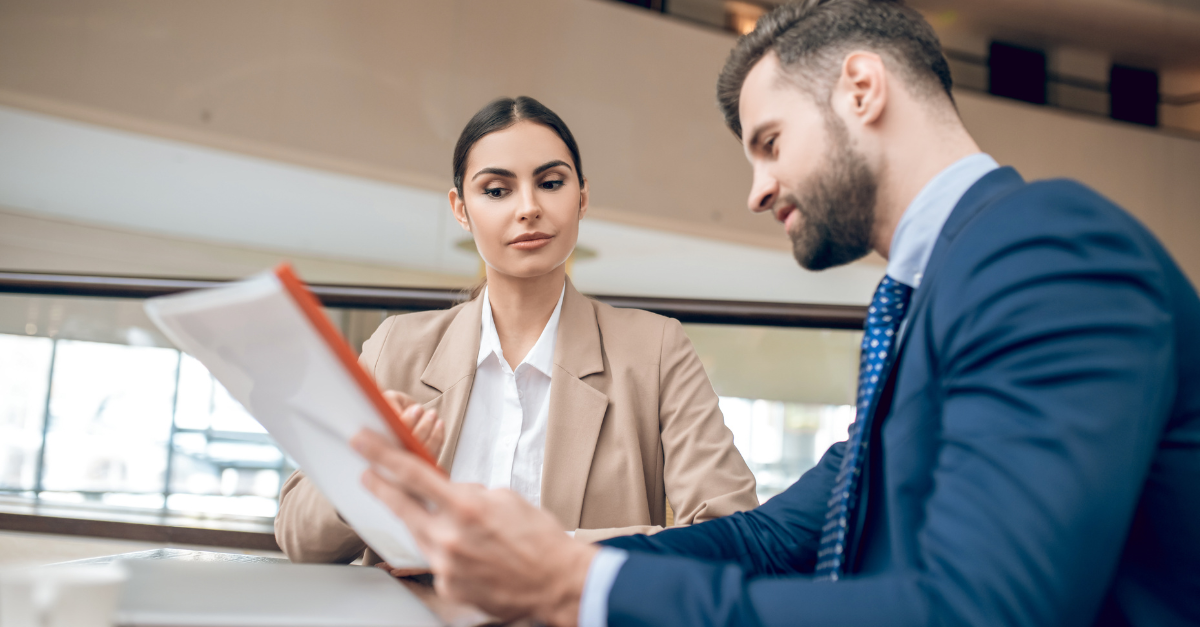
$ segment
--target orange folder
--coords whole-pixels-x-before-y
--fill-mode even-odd
[[[325,314],[319,301],[298,277],[289,263],[285,262],[278,265],[273,272],[315,329],[352,377],[403,446],[408,450],[442,472],[434,458],[408,427],[403,422],[383,396],[377,385],[362,368],[348,343]]]

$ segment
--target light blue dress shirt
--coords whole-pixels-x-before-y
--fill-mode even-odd
[[[946,221],[965,193],[977,182],[1000,165],[986,153],[977,153],[959,160],[945,169],[928,182],[912,201],[901,218],[892,239],[886,275],[913,288],[918,288],[939,235]],[[628,558],[627,551],[610,547],[602,547],[591,563],[580,602],[579,627],[605,627],[607,623],[607,607],[609,594],[621,567]]]

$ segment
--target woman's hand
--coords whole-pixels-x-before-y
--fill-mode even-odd
[[[435,459],[439,456],[445,439],[445,431],[444,424],[437,415],[436,410],[427,410],[419,403],[405,394],[392,390],[382,392],[385,400],[395,409],[401,420],[413,433]]]
[[[385,562],[381,562],[375,565],[394,577],[413,577],[432,573],[428,568],[394,568]]]

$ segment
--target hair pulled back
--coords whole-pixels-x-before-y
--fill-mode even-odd
[[[492,101],[477,112],[465,126],[456,144],[453,157],[454,184],[461,198],[463,194],[463,185],[467,160],[471,150],[480,139],[491,133],[506,129],[521,121],[529,121],[543,125],[556,132],[571,153],[575,170],[581,186],[584,179],[579,148],[570,130],[558,115],[535,99],[525,96],[519,96],[515,98],[500,98]]]

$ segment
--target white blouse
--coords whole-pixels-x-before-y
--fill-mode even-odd
[[[557,332],[566,284],[550,318],[537,341],[514,371],[504,359],[486,287],[483,296],[481,339],[475,376],[451,470],[451,479],[456,482],[478,483],[488,488],[511,488],[535,506],[539,507],[553,363]]]

